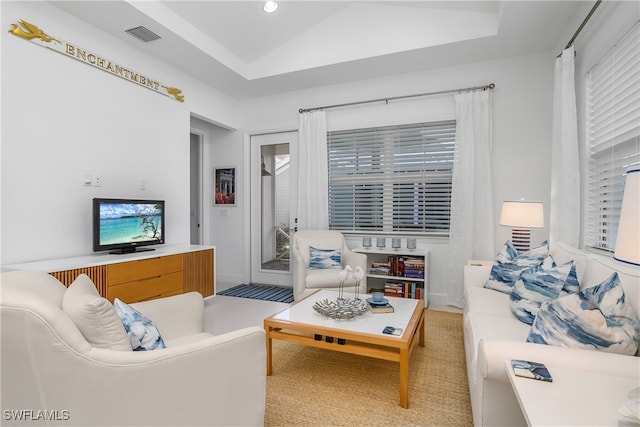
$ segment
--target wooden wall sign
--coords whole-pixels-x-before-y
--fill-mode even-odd
[[[180,89],[173,87],[167,86],[145,75],[136,72],[128,68],[115,63],[90,51],[81,48],[73,44],[50,36],[43,32],[39,27],[24,20],[20,20],[17,24],[12,24],[9,33],[34,43],[52,50],[96,68],[151,90],[162,95],[167,96],[180,102],[184,102],[184,97]]]

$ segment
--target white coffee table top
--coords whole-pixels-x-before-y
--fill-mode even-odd
[[[515,376],[511,367],[511,360],[506,360],[505,365],[508,376],[528,425],[532,426],[610,426],[635,425],[623,423],[631,421],[619,414],[618,409],[624,406],[626,397],[629,391],[639,386],[640,379],[631,377],[619,377],[577,370],[559,368],[547,365],[554,382],[546,382]]]
[[[326,299],[332,301],[337,298],[338,292],[330,290],[321,290],[294,304],[289,308],[274,316],[275,319],[320,326],[334,329],[392,337],[396,335],[386,335],[381,332],[385,326],[391,326],[405,330],[417,305],[421,300],[402,298],[388,298],[390,303],[394,308],[394,313],[367,313],[350,320],[338,320],[325,317],[314,310],[313,305],[318,301]],[[352,298],[353,294],[347,294],[345,298]],[[366,299],[369,295],[360,296]]]

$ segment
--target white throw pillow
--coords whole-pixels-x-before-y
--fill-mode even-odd
[[[129,340],[121,321],[113,305],[106,299],[100,296],[94,284],[86,274],[80,274],[67,289],[63,297],[62,306],[63,311],[71,318],[87,341],[94,347],[114,350],[131,351]]]

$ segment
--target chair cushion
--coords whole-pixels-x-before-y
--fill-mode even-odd
[[[121,319],[130,341],[130,347],[135,351],[146,351],[167,348],[157,328],[150,319],[146,317],[129,305],[116,298],[114,304],[116,310]]]
[[[464,297],[465,311],[482,313],[505,317],[512,319],[513,315],[509,309],[509,295],[480,287],[467,287],[464,291]]]
[[[543,303],[532,325],[527,341],[564,347],[571,347],[632,355],[636,353],[640,339],[640,323],[636,314],[630,304],[626,302],[624,290],[619,280],[617,273],[613,273],[610,277],[598,285],[582,290],[577,294],[573,294]]]
[[[342,270],[340,269],[314,269],[316,270],[309,269],[306,276],[305,281],[305,288],[337,288],[340,282],[338,276]]]
[[[511,314],[507,308],[508,317],[478,312],[466,313],[464,321],[464,339],[466,343],[467,351],[472,352],[471,357],[472,362],[471,369],[474,373],[477,368],[477,353],[480,340],[494,340],[517,341],[522,342],[526,339],[530,329],[529,325],[519,321]]]
[[[309,248],[309,254],[310,258],[309,267],[311,269],[320,269],[337,268],[341,268],[341,249],[321,249],[311,246]]]
[[[73,321],[87,341],[94,347],[114,350],[131,351],[131,346],[121,320],[112,304],[107,300],[99,295],[94,284],[86,274],[80,274],[65,292],[62,301],[62,309]]]

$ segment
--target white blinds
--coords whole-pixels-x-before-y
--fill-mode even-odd
[[[350,231],[409,232],[424,232],[447,233],[449,229],[452,172],[456,121],[438,122],[330,132],[328,134],[329,200],[329,225],[331,229]]]
[[[640,24],[636,24],[630,32],[597,64],[587,74],[587,139],[589,154],[585,228],[585,243],[589,246],[614,251],[626,171],[633,167],[640,167]]]

